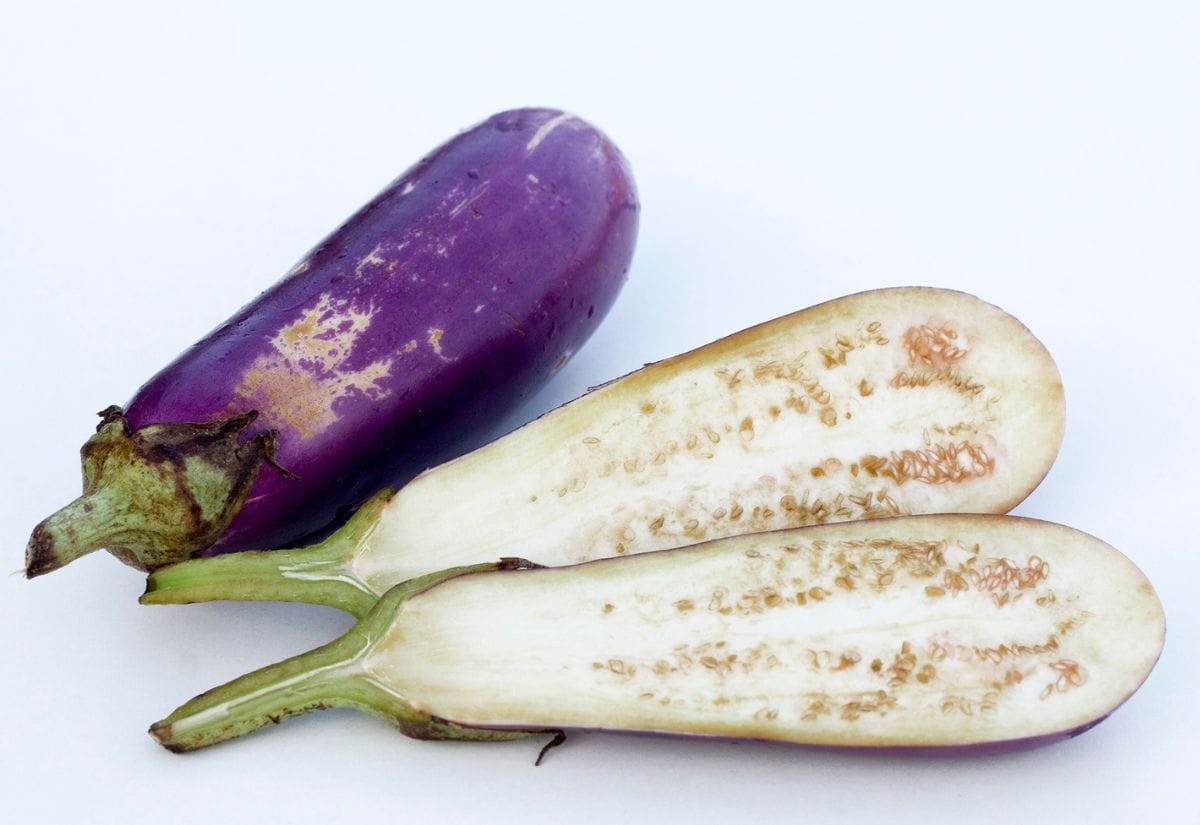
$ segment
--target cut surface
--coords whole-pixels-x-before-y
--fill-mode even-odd
[[[1064,408],[1060,377],[1044,348],[1015,318],[972,296],[943,289],[910,288],[873,291],[843,298],[757,326],[682,356],[654,364],[592,392],[480,450],[422,475],[394,495],[344,571],[378,596],[399,581],[443,567],[518,555],[551,566],[687,545],[729,535],[842,521],[930,512],[1005,512],[1027,495],[1048,471],[1062,439]]]
[[[997,516],[925,516],[736,537],[688,548],[557,569],[470,575],[452,579],[404,601],[392,623],[361,661],[362,673],[421,712],[467,726],[507,728],[591,728],[757,738],[839,746],[951,746],[1001,742],[1075,733],[1109,714],[1142,683],[1161,651],[1165,619],[1152,587],[1132,563],[1103,542],[1063,526]]]

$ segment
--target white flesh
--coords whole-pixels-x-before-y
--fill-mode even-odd
[[[419,710],[469,726],[595,728],[743,737],[846,746],[936,746],[1008,741],[1068,731],[1101,719],[1130,695],[1148,674],[1162,648],[1165,618],[1151,585],[1128,559],[1095,538],[1058,525],[1000,516],[926,516],[742,536],[687,548],[566,568],[462,576],[409,599],[361,665],[372,682],[395,692]]]
[[[754,327],[679,357],[659,362],[594,391],[483,448],[424,474],[397,493],[345,572],[379,596],[391,585],[435,569],[517,555],[549,566],[674,547],[730,535],[839,521],[930,512],[1006,512],[1037,486],[1056,456],[1063,432],[1064,405],[1060,378],[1046,350],[1016,319],[968,294],[927,288],[877,290],[843,298]]]

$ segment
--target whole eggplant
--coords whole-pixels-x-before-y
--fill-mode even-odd
[[[84,495],[37,526],[27,547],[27,576],[43,575],[94,549],[105,548],[127,563],[145,570],[198,555],[285,545],[329,527],[382,485],[399,483],[439,459],[465,430],[493,420],[553,374],[583,343],[608,311],[625,279],[635,243],[639,208],[630,169],[618,149],[595,127],[572,115],[544,108],[502,112],[451,139],[398,178],[301,260],[286,276],[151,378],[122,410],[111,406],[83,450]]]

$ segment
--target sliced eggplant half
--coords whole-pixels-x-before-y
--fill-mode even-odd
[[[1093,537],[1060,525],[1004,516],[936,515],[877,520],[731,537],[694,546],[559,568],[530,569],[515,560],[429,576],[394,588],[341,640],[204,693],[152,727],[151,734],[169,749],[182,751],[210,745],[301,712],[346,704],[387,718],[414,737],[489,740],[574,729],[746,738],[825,746],[981,750],[1046,743],[1078,734],[1102,720],[1130,696],[1148,675],[1164,644],[1164,614],[1150,583],[1125,556]]]

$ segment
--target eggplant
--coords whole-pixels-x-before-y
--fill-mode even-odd
[[[340,530],[315,547],[197,559],[157,570],[150,576],[143,603],[177,603],[221,599],[307,601],[338,607],[362,617],[391,585],[438,570],[518,555],[551,566],[675,547],[731,535],[841,521],[933,512],[1007,512],[1042,480],[1057,455],[1064,428],[1064,399],[1058,371],[1044,347],[1010,314],[965,293],[929,288],[896,288],[845,297],[765,323],[611,382],[476,451],[422,474],[398,491],[385,490],[362,507]]]
[[[151,378],[122,410],[111,406],[82,450],[84,495],[37,526],[27,547],[26,574],[40,576],[100,547],[141,570],[196,556],[293,543],[338,523],[380,486],[400,483],[449,455],[456,440],[513,407],[565,363],[605,316],[627,276],[637,232],[639,206],[629,167],[618,149],[596,128],[572,115],[545,108],[500,113],[446,142],[398,178],[302,259],[285,277]]]
[[[761,739],[810,745],[868,748],[989,750],[1045,744],[1081,733],[1105,718],[1144,682],[1164,646],[1163,609],[1150,583],[1126,557],[1097,539],[1061,525],[1008,516],[930,515],[830,525],[725,538],[694,546],[559,568],[531,569],[515,560],[434,574],[394,588],[341,639],[198,696],[152,727],[151,734],[172,751],[208,746],[306,711],[347,705],[391,720],[404,733],[417,738],[494,740],[579,729]]]

